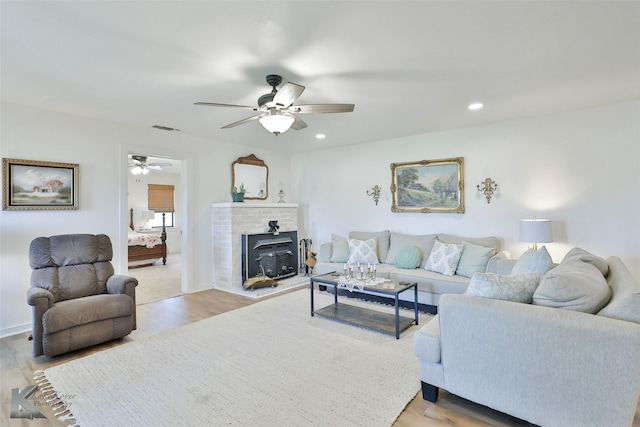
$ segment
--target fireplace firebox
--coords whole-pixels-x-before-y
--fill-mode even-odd
[[[242,278],[243,282],[251,278],[264,275],[268,277],[276,280],[296,275],[297,271],[298,258],[296,249],[297,235],[297,231],[280,232],[280,233],[242,234]]]

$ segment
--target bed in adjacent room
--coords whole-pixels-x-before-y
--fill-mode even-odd
[[[166,265],[167,252],[166,241],[166,233],[164,229],[161,234],[155,233],[145,233],[135,231],[135,226],[133,220],[133,209],[130,209],[130,221],[128,233],[128,263],[129,267],[138,267],[151,265],[162,259],[164,265]]]

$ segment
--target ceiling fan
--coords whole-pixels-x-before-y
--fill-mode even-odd
[[[172,164],[167,162],[162,163],[158,162],[147,163],[147,156],[137,155],[129,155],[129,163],[128,165],[131,169],[131,173],[135,175],[143,174],[145,175],[149,173],[150,169],[156,170],[160,170],[164,167],[172,166]]]
[[[286,131],[290,128],[299,130],[308,126],[297,114],[318,114],[352,112],[355,104],[321,104],[293,105],[303,92],[305,87],[294,83],[286,82],[277,90],[282,81],[282,76],[270,74],[266,78],[267,83],[272,86],[272,91],[259,97],[257,107],[230,104],[203,102],[196,102],[195,105],[238,108],[248,109],[259,112],[260,114],[234,122],[222,127],[222,129],[230,128],[256,120],[268,131],[276,135]]]

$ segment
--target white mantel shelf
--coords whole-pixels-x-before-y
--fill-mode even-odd
[[[293,203],[258,203],[236,202],[221,202],[217,203],[213,203],[212,206],[214,208],[224,208],[228,207],[233,208],[297,208],[299,204]]]

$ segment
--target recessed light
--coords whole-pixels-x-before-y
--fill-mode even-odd
[[[479,103],[473,103],[468,106],[468,109],[471,110],[478,110],[483,108],[483,104],[478,102]]]
[[[317,134],[316,133],[315,138],[321,140],[325,138],[325,134],[323,134],[319,133],[321,134]]]

